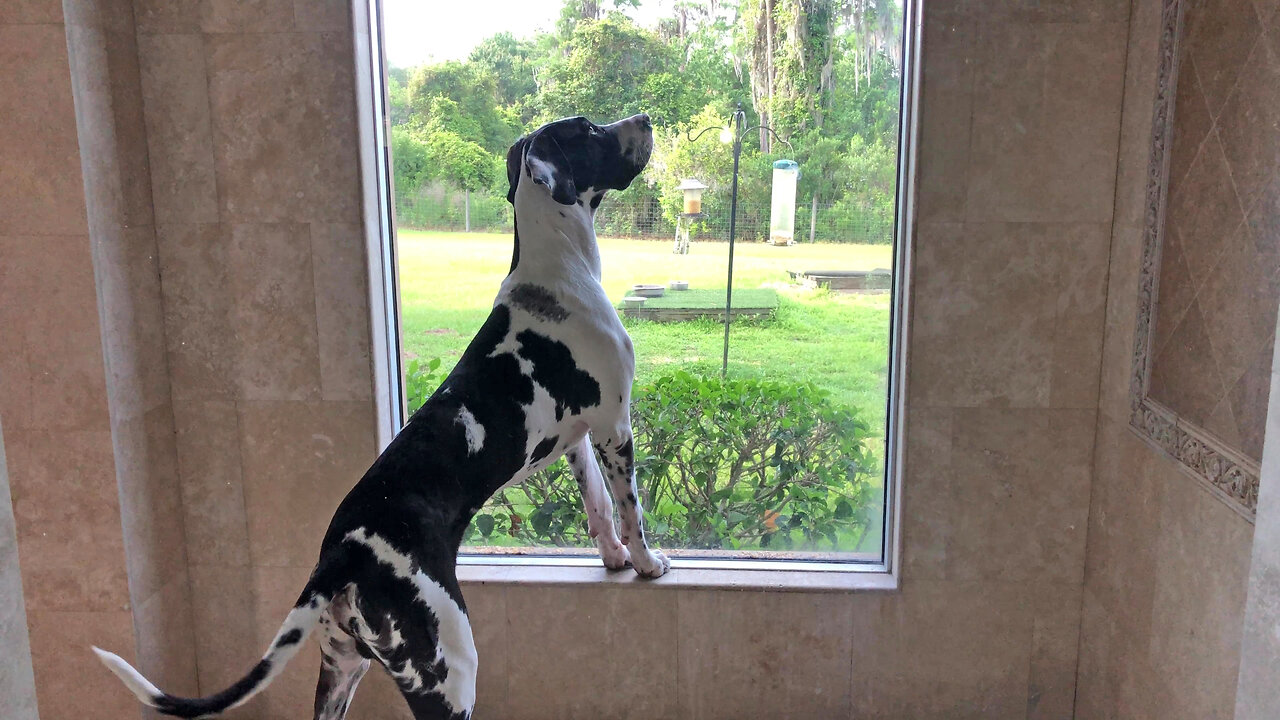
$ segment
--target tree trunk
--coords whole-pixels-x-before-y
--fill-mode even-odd
[[[815,242],[816,230],[816,218],[819,194],[815,191],[812,197],[811,210],[809,241],[811,244]]]
[[[471,229],[470,226],[470,191],[465,189],[464,219],[465,225],[465,232],[469,233]]]

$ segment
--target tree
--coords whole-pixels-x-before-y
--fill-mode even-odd
[[[516,39],[511,33],[503,32],[485,39],[472,50],[468,61],[491,77],[495,85],[497,102],[504,107],[517,107],[537,92],[536,71],[538,66],[536,45],[528,40]]]
[[[432,132],[428,139],[427,146],[429,161],[437,177],[465,191],[466,230],[470,232],[470,196],[472,192],[492,188],[505,173],[497,157],[478,144],[447,130]]]
[[[648,112],[657,126],[686,119],[697,108],[689,86],[668,72],[679,65],[671,47],[664,44],[655,33],[640,27],[626,17],[614,15],[599,21],[585,21],[577,24],[565,46],[563,55],[550,60],[538,100],[541,120],[582,114],[598,121],[610,121],[642,111]]]
[[[391,133],[394,182],[396,194],[413,195],[431,176],[431,163],[427,145],[410,129],[401,125],[393,125]]]

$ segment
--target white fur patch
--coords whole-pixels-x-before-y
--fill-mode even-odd
[[[398,551],[378,535],[369,533],[364,527],[348,533],[344,539],[368,546],[380,563],[388,565],[397,577],[410,580],[418,590],[417,601],[426,606],[435,616],[439,624],[436,661],[443,661],[448,671],[444,681],[430,691],[441,694],[453,713],[471,712],[475,699],[475,682],[478,660],[469,619],[443,587],[415,567],[410,557]],[[414,687],[421,687],[421,678],[415,674],[411,679]],[[392,626],[393,640],[398,637],[398,631]]]
[[[461,406],[455,421],[463,425],[468,448],[468,455],[474,455],[483,448],[486,434],[485,428],[479,423],[471,412],[465,406]]]

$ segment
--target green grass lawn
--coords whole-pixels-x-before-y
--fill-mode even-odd
[[[790,286],[787,269],[867,270],[891,266],[890,246],[825,244],[782,246],[742,242],[735,247],[734,290],[766,287],[777,289],[780,303],[772,319],[736,319],[731,329],[729,369],[730,375],[756,375],[780,379],[810,380],[832,392],[837,402],[858,409],[874,429],[884,425],[890,303],[888,295],[844,295]],[[488,314],[498,287],[510,265],[512,239],[509,235],[426,232],[401,229],[398,234],[403,342],[407,357],[441,357],[445,371],[452,367]],[[695,289],[724,289],[728,244],[694,242],[689,255],[672,255],[670,241],[600,238],[604,287],[616,303],[634,283],[665,284],[671,280],[685,280]],[[719,321],[711,319],[672,323],[625,319],[637,351],[637,381],[643,383],[678,369],[707,373],[719,373],[724,332]]]

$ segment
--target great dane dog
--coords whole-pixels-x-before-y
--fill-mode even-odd
[[[515,246],[511,266],[488,317],[451,374],[416,413],[339,505],[323,540],[316,568],[266,653],[248,674],[225,690],[204,698],[181,698],[164,693],[117,655],[93,648],[100,658],[142,702],[166,714],[189,718],[213,715],[240,705],[265,687],[297,652],[313,629],[319,626],[322,664],[315,701],[316,720],[342,720],[360,678],[375,660],[391,673],[417,720],[469,717],[474,706],[477,654],[455,571],[457,554],[467,526],[489,496],[566,456],[582,494],[589,530],[607,568],[620,569],[631,563],[640,575],[656,579],[669,569],[669,560],[646,544],[635,482],[629,406],[634,369],[633,346],[601,284],[601,264],[593,224],[595,211],[607,190],[624,190],[646,166],[653,146],[649,116],[640,114],[602,127],[578,116],[549,123],[518,140],[507,154],[508,198],[515,208]],[[612,500],[596,460],[597,454],[618,505],[620,533],[615,529]]]

